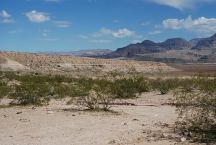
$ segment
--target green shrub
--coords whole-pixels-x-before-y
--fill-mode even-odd
[[[198,86],[194,88],[190,89],[183,88],[178,90],[175,94],[175,102],[177,106],[177,112],[178,110],[179,118],[177,122],[176,121],[176,126],[180,131],[183,135],[187,135],[188,138],[194,140],[192,141],[207,142],[216,142],[216,92],[212,91],[213,84],[209,85],[212,87],[203,86],[204,82],[199,80],[198,79],[199,82]],[[202,88],[204,87],[205,89]]]
[[[30,84],[24,84],[16,86],[14,92],[11,93],[10,96],[13,99],[17,101],[13,102],[14,103],[18,105],[44,105],[48,103],[50,99],[49,95],[48,94],[50,93],[50,89],[48,85],[42,84],[38,84],[32,83]]]
[[[111,88],[113,95],[115,95],[116,98],[126,99],[128,98],[132,98],[136,97],[137,93],[139,93],[146,92],[150,90],[149,83],[148,81],[141,77],[136,77],[132,78],[128,78],[130,79],[122,78],[124,79],[115,80],[112,85]]]
[[[86,96],[82,96],[78,98],[77,103],[77,104],[87,108],[91,110],[99,110],[108,111],[111,107],[111,103],[113,100],[114,99],[112,95],[111,96],[110,83],[105,80],[97,80],[93,86],[92,85],[92,90],[90,90],[89,94]]]
[[[8,87],[6,83],[0,82],[0,99],[4,97],[8,96],[8,95],[10,92],[11,88],[9,86]]]

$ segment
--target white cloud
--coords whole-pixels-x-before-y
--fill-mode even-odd
[[[124,28],[122,29],[117,30],[119,31],[113,32],[112,31],[112,35],[117,38],[121,38],[128,37],[135,35],[135,32],[127,29],[128,28]]]
[[[120,21],[116,19],[112,21],[114,22],[112,23],[119,23]]]
[[[54,22],[57,27],[63,28],[67,28],[71,26],[71,22],[67,21],[56,21]]]
[[[1,17],[0,22],[2,24],[7,24],[15,22],[14,21],[11,17],[11,16],[7,11],[3,10],[0,12],[0,19]]]
[[[123,38],[128,37],[135,36],[135,32],[130,30],[126,28],[123,28],[116,31],[106,28],[102,28],[101,30],[93,35],[94,37],[98,37],[104,35],[110,35],[116,38]]]
[[[44,32],[41,34],[45,37],[47,37],[49,35],[45,32]]]
[[[184,19],[168,19],[163,21],[162,24],[164,28],[169,29],[175,29],[173,30],[184,29],[189,31],[193,31],[197,33],[209,33],[216,32],[216,18],[210,18],[200,17],[196,19],[192,19],[191,15]]]
[[[7,24],[14,23],[14,20],[13,19],[9,19],[8,18],[1,20],[0,23]]]
[[[143,41],[141,40],[132,40],[133,45],[135,43],[141,43]]]
[[[37,23],[42,23],[50,20],[50,18],[49,14],[41,12],[40,12],[33,10],[33,11],[25,13],[26,17],[32,22]]]
[[[3,10],[0,12],[0,16],[3,18],[10,18],[11,16],[7,11]]]
[[[215,0],[148,0],[149,2],[153,2],[159,4],[168,6],[173,7],[180,10],[187,9],[191,9],[195,7],[196,5],[196,4],[200,3],[204,3],[215,2]]]
[[[43,0],[46,2],[57,2],[55,3],[60,2],[63,0]]]
[[[147,34],[151,35],[156,35],[162,33],[160,30],[154,30],[156,31],[152,31]]]
[[[82,39],[88,39],[90,37],[86,35],[79,35],[78,37]]]
[[[145,21],[147,22],[143,22],[142,21],[141,26],[147,26],[151,24],[151,22],[149,21]]]
[[[22,33],[24,31],[21,29],[12,29],[14,30],[9,30],[8,33],[11,34],[15,34]]]
[[[89,42],[94,43],[111,43],[112,41],[111,40],[99,39],[92,39],[94,40],[89,40]]]

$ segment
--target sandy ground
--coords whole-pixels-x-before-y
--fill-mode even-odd
[[[108,112],[97,112],[81,111],[76,108],[78,107],[65,105],[65,101],[52,101],[48,107],[23,107],[1,108],[0,111],[0,144],[3,145],[106,145],[110,144],[119,145],[164,145],[183,144],[177,140],[182,139],[173,133],[172,127],[176,119],[175,107],[160,104],[166,103],[172,95],[159,95],[156,93],[148,93],[141,95],[141,97],[134,100],[128,100],[126,101],[136,104],[136,106],[129,106],[117,105],[112,107],[112,110],[118,113]]]

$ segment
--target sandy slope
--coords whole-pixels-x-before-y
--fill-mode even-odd
[[[155,93],[148,93],[135,100],[128,100],[128,101],[136,104],[138,106],[113,106],[112,110],[113,110],[119,113],[97,112],[80,111],[75,109],[75,106],[66,106],[64,101],[52,101],[48,107],[39,107],[35,109],[31,107],[22,107],[4,108],[0,109],[0,141],[1,145],[79,145],[105,145],[109,144],[120,145],[164,145],[175,144],[180,138],[174,139],[176,135],[172,133],[172,129],[166,128],[172,126],[176,118],[175,108],[171,106],[161,105],[161,103],[167,102],[171,95],[164,96],[158,95]],[[152,95],[152,99],[148,98]]]
[[[94,76],[98,73],[103,73],[117,70],[118,71],[123,72],[127,72],[126,73],[132,70],[136,70],[138,72],[148,73],[161,72],[168,72],[177,70],[171,67],[170,67],[163,63],[150,62],[136,61],[118,60],[106,59],[101,59],[87,58],[71,56],[61,55],[51,55],[39,54],[27,53],[5,52],[1,52],[0,50],[0,59],[4,60],[8,60],[6,61],[2,61],[0,60],[0,69],[2,65],[3,66],[5,66],[1,68],[9,68],[12,70],[17,70],[17,68],[22,69],[20,70],[27,68],[32,71],[37,71],[49,73],[67,73],[72,74],[75,72],[79,73],[77,74],[89,75],[93,74]],[[8,59],[9,60],[14,62],[13,63],[9,63]],[[16,65],[11,65],[14,64]]]

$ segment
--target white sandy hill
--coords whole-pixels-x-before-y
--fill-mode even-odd
[[[6,58],[0,58],[1,59],[0,62],[0,70],[14,71],[18,71],[23,70],[21,71],[28,70],[29,70],[29,68],[23,65],[16,61]]]
[[[0,52],[0,58],[7,60],[1,64],[1,68],[9,68],[12,70],[19,70],[28,69],[43,72],[52,72],[69,73],[80,72],[84,73],[97,72],[108,72],[117,70],[118,71],[124,72],[128,72],[131,70],[135,70],[138,72],[148,73],[161,72],[159,71],[166,72],[175,71],[175,69],[163,63],[144,61],[121,60],[105,59],[100,59],[81,57],[62,55],[51,55],[31,53],[27,53],[7,52]]]

